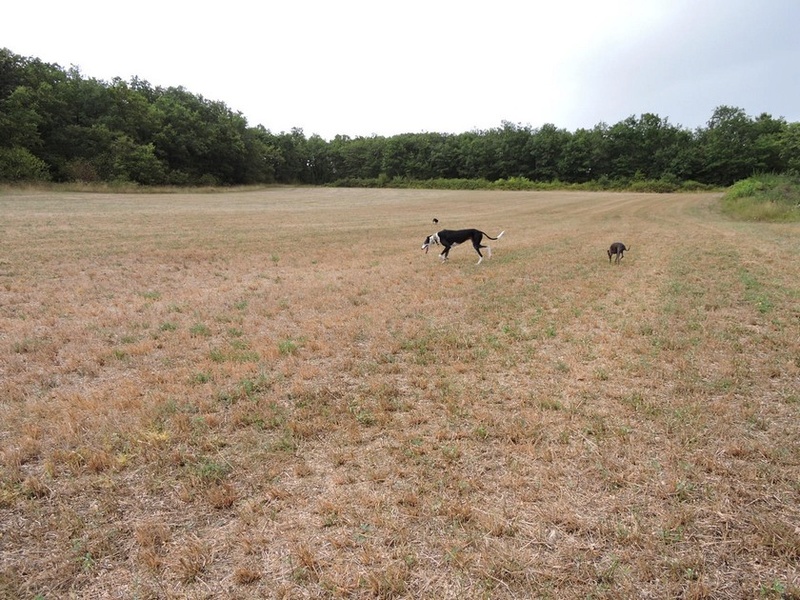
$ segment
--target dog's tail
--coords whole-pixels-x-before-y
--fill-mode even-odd
[[[494,238],[490,236],[484,232],[480,232],[489,239],[492,240],[496,240],[500,239],[504,234],[505,232],[504,230],[500,232],[497,237]]]

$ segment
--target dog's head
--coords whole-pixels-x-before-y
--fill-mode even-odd
[[[439,237],[437,232],[426,237],[422,246],[422,249],[427,253],[430,246],[433,245],[439,245]]]

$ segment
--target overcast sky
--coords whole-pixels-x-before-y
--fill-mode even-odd
[[[5,3],[0,21],[0,45],[19,55],[80,69],[85,78],[130,80],[134,76],[161,87],[179,86],[242,113],[251,127],[260,124],[275,133],[299,127],[307,134],[361,136],[427,132],[455,133],[499,127],[504,120],[537,128],[547,123],[572,131],[651,112],[689,129],[705,126],[717,105],[735,106],[754,118],[764,112],[798,123],[800,117],[800,0],[486,0],[479,2],[440,0],[312,0],[199,2],[142,0],[126,3],[80,0]]]

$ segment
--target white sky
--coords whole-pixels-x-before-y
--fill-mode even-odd
[[[705,126],[715,107],[723,104],[741,108],[754,117],[764,112],[796,123],[800,117],[800,0],[494,0],[477,3],[451,0],[342,0],[197,2],[141,0],[129,3],[84,0],[5,3],[0,20],[0,45],[19,55],[80,69],[84,76],[108,81],[117,76],[127,81],[136,76],[157,87],[179,86],[242,113],[252,127],[259,124],[276,133],[296,127],[330,140],[336,134],[359,136],[428,132],[454,133],[499,127],[503,120],[538,127],[548,122],[571,131],[603,122],[610,124],[649,112],[691,129]]]

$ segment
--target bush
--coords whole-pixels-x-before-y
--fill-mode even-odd
[[[29,152],[27,149],[17,147],[15,148],[0,148],[0,181],[11,182],[42,181],[50,181],[50,175],[46,163]]]
[[[795,177],[784,175],[762,174],[737,182],[728,189],[722,200],[722,211],[732,217],[743,220],[771,222],[793,222],[800,221],[800,180]]]
[[[67,180],[73,182],[90,183],[99,182],[101,178],[95,165],[87,159],[81,158],[77,158],[67,162],[62,169],[63,175]]]
[[[681,191],[691,192],[694,191],[704,191],[708,190],[713,189],[713,186],[692,180],[687,180],[682,182],[680,186]]]
[[[457,190],[500,190],[521,191],[530,190],[545,191],[549,190],[618,191],[626,191],[644,193],[670,193],[682,191],[703,191],[713,189],[712,186],[693,181],[680,182],[678,178],[668,175],[657,180],[637,179],[611,179],[604,175],[595,180],[579,183],[565,183],[559,180],[547,181],[536,181],[523,177],[514,177],[492,181],[486,179],[446,178],[437,178],[425,180],[418,180],[397,176],[390,178],[384,174],[377,178],[349,178],[341,179],[327,185],[331,187],[424,189]]]
[[[636,180],[630,183],[627,190],[634,192],[663,193],[671,193],[676,191],[680,188],[678,185],[672,182],[661,179],[662,180]]]
[[[731,200],[742,198],[754,198],[759,192],[763,191],[764,187],[763,183],[753,178],[740,181],[733,184],[726,193],[726,199]]]
[[[536,188],[534,182],[524,177],[512,177],[508,179],[500,179],[495,182],[493,187],[496,189],[515,190],[528,190]]]

